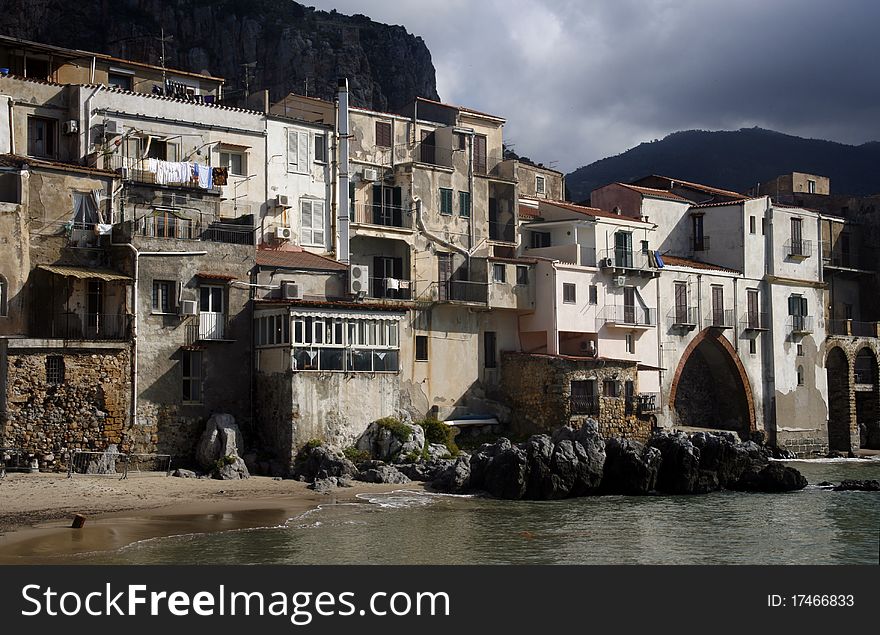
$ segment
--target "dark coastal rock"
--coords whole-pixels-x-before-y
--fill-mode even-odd
[[[438,478],[445,470],[454,464],[456,460],[451,458],[438,459],[423,461],[419,461],[412,463],[400,463],[394,464],[394,467],[413,481],[431,482]],[[469,456],[464,458],[469,461]]]
[[[553,456],[554,446],[553,442],[548,435],[533,435],[523,446],[526,455],[528,475],[524,497],[528,499],[535,500],[554,498],[553,493],[556,487],[552,475],[551,461]]]
[[[311,482],[332,477],[352,478],[358,471],[354,464],[345,457],[341,452],[322,445],[314,447],[305,446],[297,455],[292,472],[293,477]]]
[[[368,453],[375,459],[390,462],[401,461],[412,456],[421,456],[425,448],[426,439],[424,429],[419,425],[392,419],[385,419],[371,422],[355,443],[357,449]]]
[[[432,488],[449,493],[464,493],[470,490],[471,468],[469,456],[462,455],[449,462],[445,469],[441,470],[434,479],[431,484]]]
[[[368,462],[370,465],[363,469],[354,476],[355,480],[371,483],[394,484],[404,484],[410,482],[409,478],[394,467],[376,462]]]
[[[241,457],[235,456],[228,456],[218,460],[217,464],[211,473],[212,478],[220,480],[231,480],[248,479],[250,475],[246,465]]]
[[[760,469],[751,469],[745,472],[737,482],[731,485],[730,489],[741,491],[772,493],[788,492],[803,489],[807,484],[806,478],[795,469],[774,461]]]
[[[848,479],[843,481],[832,489],[835,491],[867,491],[869,492],[880,491],[880,481],[876,480],[850,480]]]
[[[672,494],[682,494],[705,493],[705,488],[711,481],[705,472],[713,474],[714,470],[701,470],[701,452],[683,432],[673,433],[664,432],[651,437],[648,446],[657,449],[662,457],[657,476],[656,489],[661,492]],[[701,476],[707,477],[701,481]]]
[[[308,485],[307,488],[315,491],[319,493],[326,493],[336,488],[338,484],[336,477],[331,477],[324,479],[318,479]]]
[[[692,435],[690,439],[694,446],[699,449],[699,464],[700,470],[714,472],[717,476],[718,486],[724,488],[728,487],[739,480],[745,472],[755,466],[762,466],[767,464],[767,454],[763,448],[753,441],[740,443],[738,437],[731,433],[723,433],[699,432]]]
[[[526,453],[523,449],[513,445],[508,438],[501,438],[493,444],[485,444],[472,456],[470,461],[471,473],[470,483],[472,489],[482,490],[497,498],[510,499],[522,499],[526,491],[528,471],[528,461]]]
[[[655,489],[662,456],[658,449],[644,446],[640,442],[628,439],[611,438],[606,441],[604,471],[601,488],[603,493],[614,494],[637,495],[647,494]]]
[[[172,477],[185,478],[197,478],[197,475],[195,471],[179,468],[172,473]]]

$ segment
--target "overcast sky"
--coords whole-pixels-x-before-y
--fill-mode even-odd
[[[567,171],[681,129],[734,129],[756,125],[793,134],[857,144],[880,138],[880,6],[877,0],[643,0],[299,0],[326,10],[364,14],[379,22],[399,24],[425,40],[437,71],[437,88],[442,100],[506,117],[505,137],[518,153]]]

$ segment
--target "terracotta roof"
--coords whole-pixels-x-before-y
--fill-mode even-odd
[[[652,178],[666,179],[672,183],[679,184],[686,187],[707,193],[721,195],[729,197],[742,199],[747,198],[742,193],[687,181],[680,179],[668,177],[660,175],[651,175]]]
[[[269,250],[259,249],[256,254],[256,262],[257,266],[326,271],[346,271],[349,267],[343,263],[306,251],[291,251]]]
[[[690,203],[691,201],[668,190],[638,186],[624,183],[617,183],[617,185],[633,190],[643,195],[658,198],[682,202]]]
[[[721,202],[715,202],[696,204],[694,204],[690,207],[695,208],[706,208],[726,206],[735,205],[739,205],[743,203],[748,200],[755,200],[750,198],[742,198],[744,199]]]
[[[538,208],[524,205],[519,205],[519,217],[528,217],[532,218],[537,217],[540,215]]]
[[[738,274],[743,272],[718,265],[698,261],[671,255],[661,254],[661,257],[665,265],[674,266],[679,266],[688,267],[696,269],[715,270]]]
[[[513,258],[497,257],[491,256],[487,259],[492,262],[497,262],[522,265],[529,264],[529,265],[538,263],[536,258],[520,257]]]
[[[596,208],[579,205],[570,202],[562,201],[548,200],[546,203],[563,209],[587,216],[609,218],[620,220],[625,220],[630,222],[645,223],[641,219]]]
[[[97,176],[117,178],[120,176],[116,173],[111,171],[70,163],[40,159],[11,154],[4,154],[0,156],[0,166],[22,169],[30,166],[92,174]]]
[[[452,104],[450,104],[422,97],[416,97],[415,101],[421,101],[443,106],[471,114],[490,118],[501,121],[506,121],[503,117],[479,111],[469,108]]]

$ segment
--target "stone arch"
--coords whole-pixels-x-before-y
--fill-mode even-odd
[[[753,394],[746,371],[736,351],[720,330],[709,328],[699,333],[686,348],[679,362],[670,389],[669,402],[677,422],[683,425],[731,429],[746,435],[757,430]]]
[[[850,383],[850,364],[844,350],[835,345],[827,354],[825,364],[827,373],[829,412],[828,430],[829,444],[829,451],[848,452],[852,449],[851,444],[852,406],[853,402]]]
[[[880,388],[878,384],[879,370],[877,356],[872,347],[866,345],[857,350],[854,360],[854,379],[855,421],[859,435],[859,447],[877,447],[880,442],[880,424],[878,420],[880,416]],[[851,442],[855,446],[855,437]]]

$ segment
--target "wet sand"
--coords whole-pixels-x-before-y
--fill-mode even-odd
[[[120,480],[114,477],[80,476],[68,479],[64,475],[40,474],[10,474],[0,482],[0,564],[25,564],[69,562],[72,555],[80,554],[76,561],[87,564],[89,552],[112,550],[149,538],[250,528],[277,526],[320,505],[352,502],[359,493],[392,491],[402,486],[357,483],[355,487],[338,489],[329,494],[320,494],[306,488],[304,483],[260,477],[237,481],[146,476]],[[83,514],[88,518],[83,529],[70,529],[73,514]],[[406,488],[421,488],[421,484],[411,483]]]

